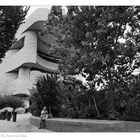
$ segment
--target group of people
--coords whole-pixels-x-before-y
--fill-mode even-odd
[[[47,127],[46,126],[46,120],[48,117],[48,112],[46,107],[43,107],[42,112],[41,110],[40,121],[39,129]],[[14,112],[10,112],[6,111],[0,114],[0,119],[4,119],[3,120],[7,119],[9,122],[11,119],[13,114],[13,121],[16,121],[16,114]]]
[[[6,110],[2,112],[0,112],[0,119],[5,120],[6,120],[10,121],[12,117],[13,113]]]

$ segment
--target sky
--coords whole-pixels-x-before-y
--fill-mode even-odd
[[[117,5],[140,5],[140,1],[138,0],[116,0],[118,1],[114,0],[68,0],[70,1],[66,0],[0,0],[0,5],[114,5],[112,6]]]
[[[39,8],[45,8],[50,9],[51,8],[51,4],[50,6],[48,5],[41,5],[43,6],[39,5],[41,6],[37,5],[33,5],[35,6],[31,6],[29,10],[27,16],[26,14],[26,18],[32,14],[33,12]]]

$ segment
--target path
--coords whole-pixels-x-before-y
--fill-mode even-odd
[[[0,120],[0,132],[52,132],[52,131],[45,129],[38,129],[37,127],[30,124],[29,119],[31,115],[29,113],[27,114],[18,114],[17,117],[17,121],[15,122],[4,120]]]

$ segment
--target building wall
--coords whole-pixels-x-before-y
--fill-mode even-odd
[[[34,68],[37,69],[43,69],[41,70],[48,72],[46,71],[56,72],[58,69],[58,64],[47,61],[37,56],[37,49],[40,47],[38,43],[38,32],[42,30],[44,26],[44,24],[48,17],[49,11],[48,9],[39,9],[33,13],[20,27],[17,32],[16,36],[17,40],[16,44],[14,44],[8,52],[7,51],[6,57],[0,65],[0,94],[3,95],[10,95],[25,94],[29,95],[29,89],[33,88],[33,83],[30,79],[30,69]],[[46,39],[42,40],[45,41],[45,40]]]
[[[7,86],[10,82],[17,79],[18,77],[18,73],[16,72],[13,72],[9,73],[1,73],[0,76],[0,95],[3,95],[8,94],[7,91],[8,87]]]
[[[8,50],[4,59],[3,58],[3,62],[8,59],[13,55],[19,51],[19,49],[10,49],[12,50]]]

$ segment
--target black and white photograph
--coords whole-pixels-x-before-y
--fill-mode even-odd
[[[140,132],[140,6],[138,5],[66,5],[53,5],[0,5],[0,134],[10,133],[9,132],[22,134],[28,132],[35,133],[78,132],[76,133],[91,132],[125,132]]]

